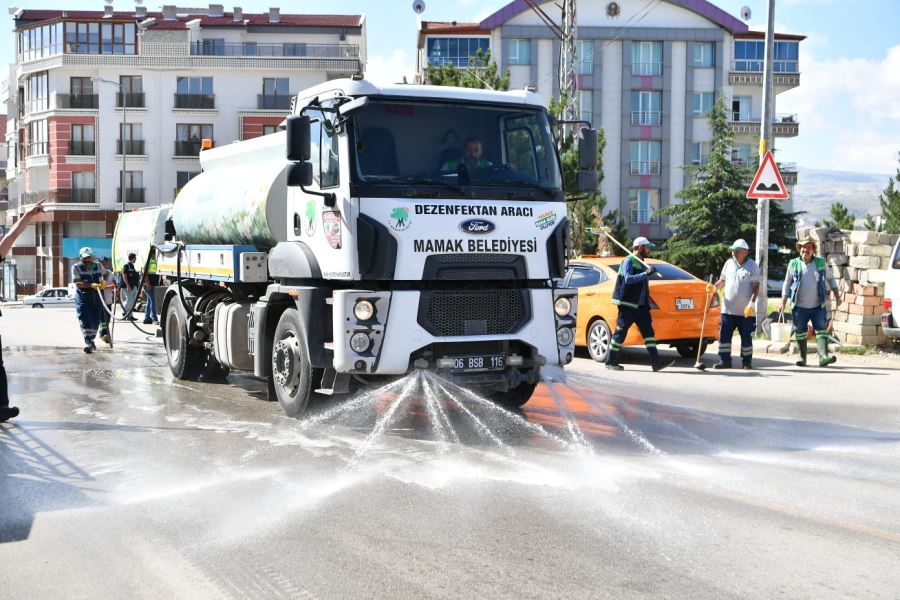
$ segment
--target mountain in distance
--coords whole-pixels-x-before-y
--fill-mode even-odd
[[[798,182],[793,191],[792,198],[794,211],[802,211],[806,213],[798,218],[804,224],[811,224],[829,217],[830,206],[834,202],[842,202],[857,218],[857,228],[861,227],[867,213],[874,215],[880,214],[879,196],[888,184],[889,175],[821,170],[798,167]]]

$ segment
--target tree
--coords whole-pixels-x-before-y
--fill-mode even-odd
[[[867,213],[864,225],[865,229],[869,231],[873,231],[878,232],[883,231],[880,225],[876,223],[876,217],[868,213]]]
[[[898,167],[895,177],[890,178],[887,186],[880,196],[879,200],[881,208],[882,222],[882,231],[892,234],[900,234],[900,167]],[[900,161],[900,153],[898,153],[898,161]]]
[[[508,70],[501,76],[496,62],[491,60],[491,51],[484,52],[479,48],[475,55],[470,57],[468,66],[462,70],[451,63],[445,65],[435,66],[429,64],[426,69],[426,83],[431,85],[500,90],[503,91],[508,90],[509,86],[510,75]]]
[[[606,252],[616,255],[624,254],[618,247],[608,242],[606,236],[588,233],[587,229],[608,227],[611,235],[620,241],[628,239],[627,225],[617,209],[603,214],[607,201],[606,197],[599,192],[599,186],[604,176],[602,158],[606,143],[603,129],[598,131],[598,192],[584,194],[577,191],[576,181],[579,165],[577,147],[574,137],[563,130],[560,134],[559,147],[563,178],[563,185],[567,200],[567,206],[571,229],[572,251],[576,256]],[[565,102],[565,93],[560,100],[551,100],[548,110],[552,116],[559,117]]]
[[[839,202],[833,202],[830,208],[830,219],[826,219],[820,222],[816,220],[815,227],[825,227],[846,230],[853,230],[856,217],[846,206]]]

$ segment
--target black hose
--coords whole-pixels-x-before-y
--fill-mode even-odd
[[[178,243],[176,248],[177,252],[176,263],[176,282],[179,298],[182,305],[189,318],[193,319],[196,318],[193,308],[186,303],[183,292],[181,272],[181,249],[185,247],[183,243]]]

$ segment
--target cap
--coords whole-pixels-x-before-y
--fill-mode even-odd
[[[81,258],[88,257],[93,257],[94,254],[92,248],[88,247],[82,247],[79,252],[79,254]]]
[[[800,251],[802,247],[808,243],[811,243],[816,250],[817,246],[817,242],[811,236],[807,235],[807,236],[800,240],[796,243],[796,247],[798,252]]]
[[[109,257],[104,256],[100,258],[101,263],[102,262],[105,261],[109,261]]]
[[[730,246],[729,250],[739,250],[737,249],[749,250],[749,247],[746,241],[742,239],[738,239]]]
[[[642,236],[634,239],[632,246],[632,248],[636,248],[640,246],[647,246],[651,248],[651,249],[656,247],[656,245],[650,242],[647,238]]]

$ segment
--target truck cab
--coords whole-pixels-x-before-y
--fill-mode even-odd
[[[342,393],[362,382],[428,369],[512,406],[525,404],[543,374],[560,372],[573,356],[577,292],[554,283],[564,276],[569,230],[561,171],[551,119],[536,94],[408,85],[380,87],[366,81],[335,79],[299,94],[283,132],[201,153],[202,172],[183,189],[172,211],[176,244],[160,254],[158,271],[178,279],[164,298],[162,330],[174,374],[192,377],[203,371],[246,370],[269,381],[271,390],[289,415],[300,416],[313,392]],[[596,139],[588,129],[583,132],[581,188],[596,189]]]

